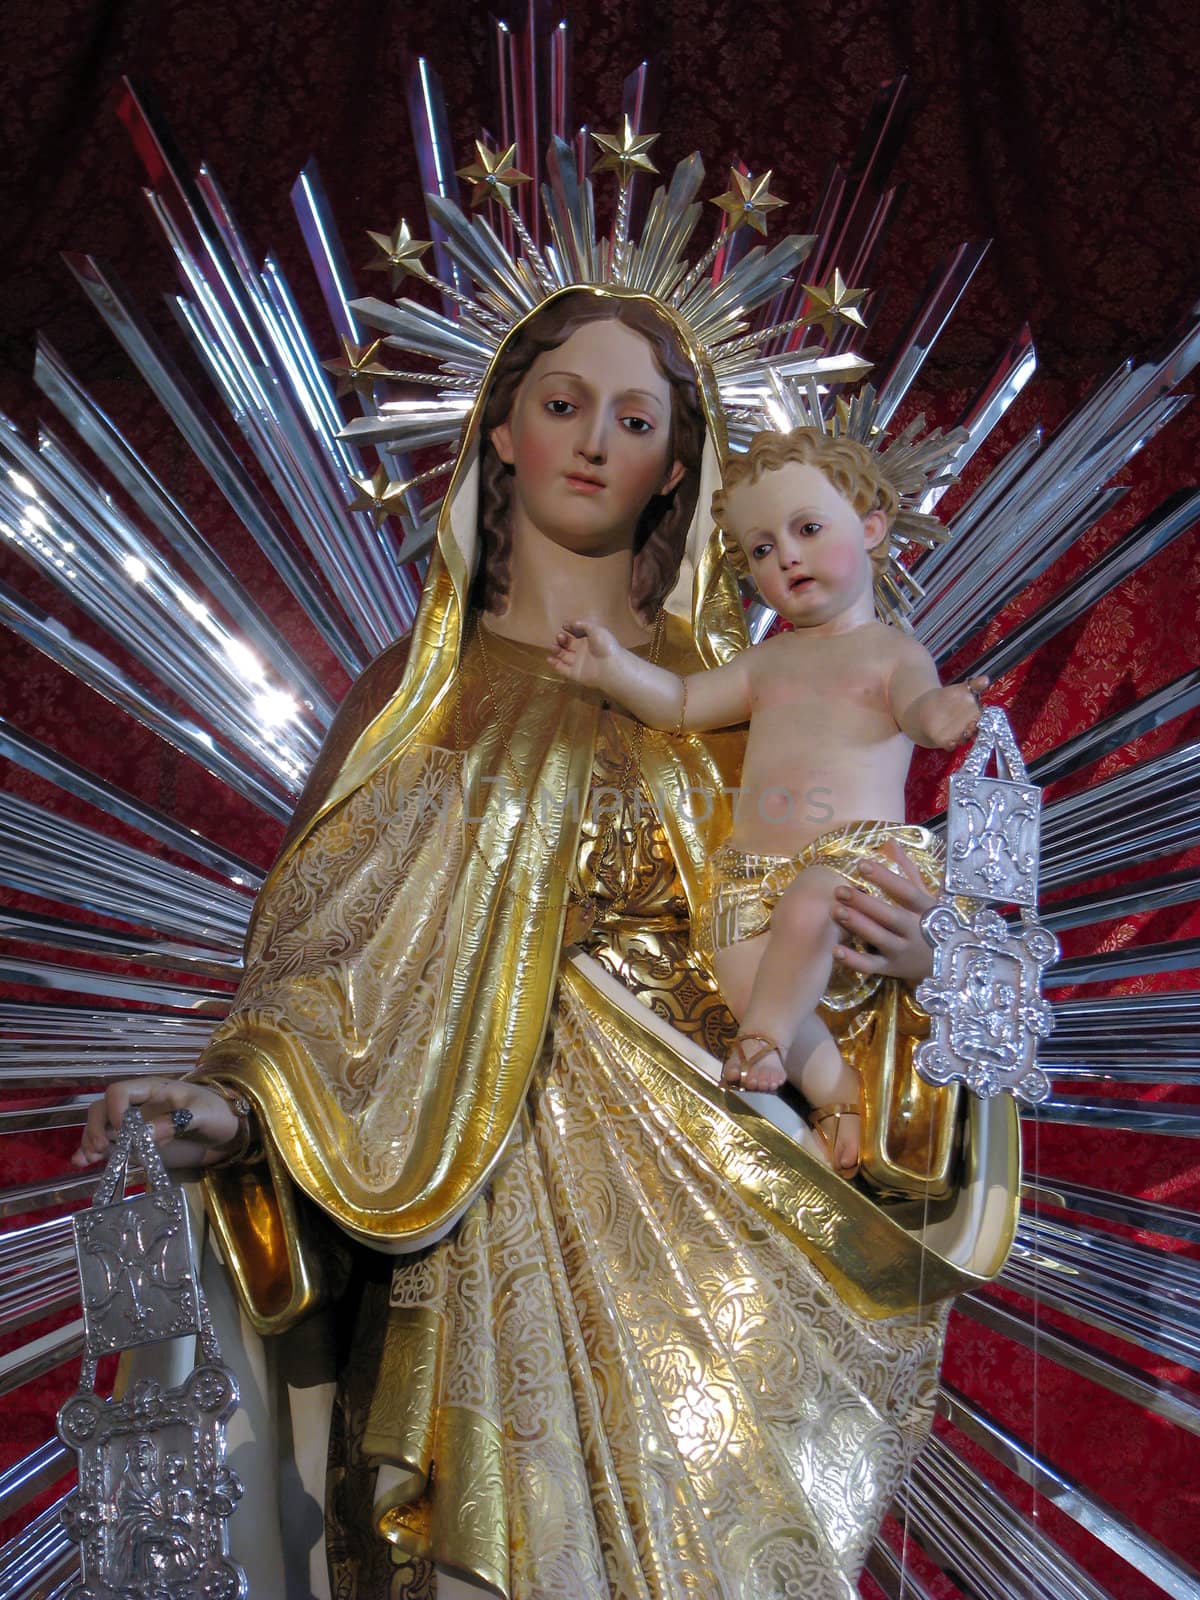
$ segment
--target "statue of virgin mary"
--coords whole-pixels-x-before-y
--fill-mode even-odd
[[[707,514],[726,440],[708,356],[686,320],[655,296],[612,284],[549,293],[505,334],[480,384],[442,509],[414,634],[370,666],[343,705],[256,907],[242,987],[195,1077],[253,1105],[259,1153],[208,1173],[209,1295],[227,1353],[238,1348],[244,1408],[230,1428],[231,1458],[248,1485],[232,1534],[253,1594],[562,1596],[848,1597],[896,1486],[928,1428],[949,1296],[999,1269],[1012,1233],[1016,1187],[1015,1118],[995,1103],[967,1114],[910,1076],[911,1008],[892,981],[857,988],[854,1037],[887,1066],[893,1086],[879,1141],[918,1170],[890,1198],[834,1176],[789,1107],[718,1085],[731,1019],[687,938],[704,859],[728,824],[742,735],[654,733],[558,676],[548,662],[552,621],[581,605],[613,618],[627,642],[680,672],[715,663],[746,643],[742,607]]]

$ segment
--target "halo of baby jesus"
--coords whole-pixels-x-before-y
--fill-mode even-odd
[[[858,442],[800,428],[756,435],[746,453],[731,457],[712,508],[736,566],[748,572],[764,601],[792,626],[718,667],[682,678],[622,648],[608,629],[580,618],[560,629],[550,661],[562,675],[617,700],[649,726],[679,735],[750,722],[742,779],[729,840],[711,857],[696,937],[740,1028],[722,1074],[726,1086],[773,1092],[789,1081],[802,1093],[835,1172],[852,1178],[859,1163],[861,1094],[858,1075],[843,1057],[817,1010],[830,979],[837,933],[831,914],[835,893],[846,880],[871,888],[856,872],[864,861],[889,862],[888,844],[932,844],[926,832],[905,826],[904,789],[913,743],[949,750],[973,735],[986,678],[942,687],[932,657],[913,636],[877,618],[873,598],[874,565],[884,562],[898,499],[872,452]],[[937,875],[936,858],[929,848],[912,852],[931,881]]]

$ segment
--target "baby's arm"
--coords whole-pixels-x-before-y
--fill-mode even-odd
[[[559,632],[550,662],[563,676],[603,692],[625,706],[648,726],[666,730],[703,730],[737,724],[749,720],[751,703],[749,674],[744,650],[728,664],[681,678],[622,647],[608,628],[582,620],[566,624]]]
[[[972,735],[977,727],[980,713],[977,693],[988,686],[988,677],[975,677],[962,684],[943,686],[939,683],[935,665],[928,651],[914,639],[904,636],[899,643],[888,686],[889,705],[900,729],[917,744],[931,748],[953,749]]]

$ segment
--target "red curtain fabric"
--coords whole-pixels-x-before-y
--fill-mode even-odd
[[[775,172],[772,188],[789,202],[773,232],[808,223],[832,161],[847,162],[881,85],[911,71],[908,132],[895,171],[904,202],[877,276],[888,295],[866,353],[882,358],[937,261],[964,238],[994,238],[984,265],[922,374],[909,408],[951,424],[1023,321],[1031,322],[1042,369],[957,495],[1037,420],[1051,427],[1124,356],[1160,347],[1197,296],[1200,219],[1195,190],[1200,123],[1193,113],[1200,30],[1191,4],[1080,0],[887,4],[882,0],[697,0],[636,6],[607,2],[563,6],[574,33],[574,120],[604,129],[618,119],[623,76],[646,56],[656,67],[660,168],[699,148],[717,194],[734,159]],[[371,0],[114,0],[44,0],[5,16],[0,113],[9,142],[0,192],[0,407],[28,431],[44,411],[29,376],[39,328],[194,514],[195,520],[340,694],[346,683],[58,261],[60,249],[93,252],[124,280],[173,348],[182,348],[161,296],[174,288],[170,263],[140,199],[141,170],[113,111],[122,73],[152,86],[190,163],[210,162],[256,250],[276,249],[314,330],[327,327],[287,197],[296,172],[315,155],[355,267],[370,255],[363,231],[422,216],[404,102],[406,60],[423,52],[442,78],[457,151],[493,119],[488,12],[477,4],[397,5]],[[1093,1491],[1200,1565],[1194,1440],[956,1316],[946,1374]],[[998,687],[1029,757],[1194,666],[1200,657],[1200,536],[1191,531]],[[0,705],[15,724],[252,859],[268,863],[280,831],[8,634],[0,651]],[[1044,1126],[1036,1136],[1043,1171],[1192,1208],[1200,1207],[1197,1159],[1188,1141]],[[1200,421],[1187,412],[1126,471],[1127,500],[986,630],[991,642],[1193,475]],[[0,1466],[47,1439],[64,1385],[61,1371],[10,1396],[0,1423]],[[1067,953],[1200,933],[1194,906],[1068,934]],[[1158,1591],[1041,1502],[1038,1512],[1114,1593],[1135,1600]],[[5,1185],[60,1171],[72,1139],[4,1140]],[[42,606],[63,608],[53,588],[4,548],[0,577]],[[924,755],[913,770],[912,814],[937,808],[946,763]],[[92,823],[96,819],[52,787],[6,767],[7,787]],[[1196,1375],[1091,1331],[1092,1341],[1194,1391]],[[1197,732],[1194,717],[1107,759],[1103,772]],[[1026,1506],[1032,1497],[978,1451],[977,1464]],[[86,640],[103,637],[68,606],[63,614]],[[1193,984],[1190,974],[1124,985]]]

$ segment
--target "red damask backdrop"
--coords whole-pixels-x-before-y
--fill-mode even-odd
[[[805,227],[832,161],[848,161],[877,91],[905,69],[912,74],[908,133],[895,175],[907,192],[879,274],[889,296],[866,353],[882,357],[932,268],[961,239],[992,237],[992,250],[920,379],[913,406],[951,424],[1023,321],[1031,322],[1041,370],[957,495],[1038,419],[1050,428],[1125,355],[1151,352],[1170,335],[1197,296],[1200,23],[1191,4],[1081,0],[887,4],[874,0],[620,4],[565,4],[574,39],[574,120],[604,128],[617,118],[624,75],[645,56],[657,67],[660,167],[700,148],[715,188],[732,160],[773,167],[788,226]],[[423,52],[442,76],[456,148],[463,151],[492,112],[488,8],[444,1],[423,7],[372,0],[115,0],[46,0],[5,15],[0,119],[9,138],[1,189],[0,407],[28,432],[40,412],[29,374],[39,328],[166,479],[237,573],[270,598],[275,617],[340,694],[346,682],[79,294],[56,253],[85,250],[115,268],[173,347],[180,345],[161,296],[173,289],[172,270],[138,193],[143,176],[113,110],[122,73],[152,86],[187,157],[213,166],[256,250],[276,249],[316,330],[326,326],[287,197],[299,167],[316,156],[353,263],[367,258],[363,231],[421,214],[403,99],[406,58]],[[946,1375],[1092,1491],[1200,1565],[1194,1440],[955,1316]],[[1194,529],[997,687],[1030,758],[1195,665],[1200,657],[1200,537]],[[17,725],[254,860],[269,862],[279,831],[29,648],[3,635],[0,712]],[[1189,1141],[1042,1126],[1038,1153],[1044,1172],[1198,1209],[1200,1172]],[[988,627],[984,642],[999,636],[1181,484],[1193,484],[1200,421],[1188,411],[1122,475],[1132,489],[1118,509]],[[1140,1600],[1159,1591],[978,1453],[979,1467],[1046,1522],[1116,1596]],[[62,1373],[11,1395],[0,1428],[1,1465],[49,1437]],[[1067,934],[1066,953],[1200,934],[1194,906]],[[4,1185],[59,1171],[72,1141],[3,1142]],[[1196,1375],[1090,1330],[1092,1341],[1195,1392]],[[60,605],[51,587],[5,549],[0,578],[41,605]],[[84,821],[97,819],[47,785],[6,768],[6,786]],[[937,808],[945,763],[927,756],[913,774],[913,814]],[[1147,736],[1074,784],[1185,738],[1200,722]],[[98,644],[103,636],[67,607],[69,624]],[[1193,984],[1190,974],[1124,985]],[[1196,851],[1151,869],[1193,863]],[[955,1592],[935,1575],[934,1595]]]

